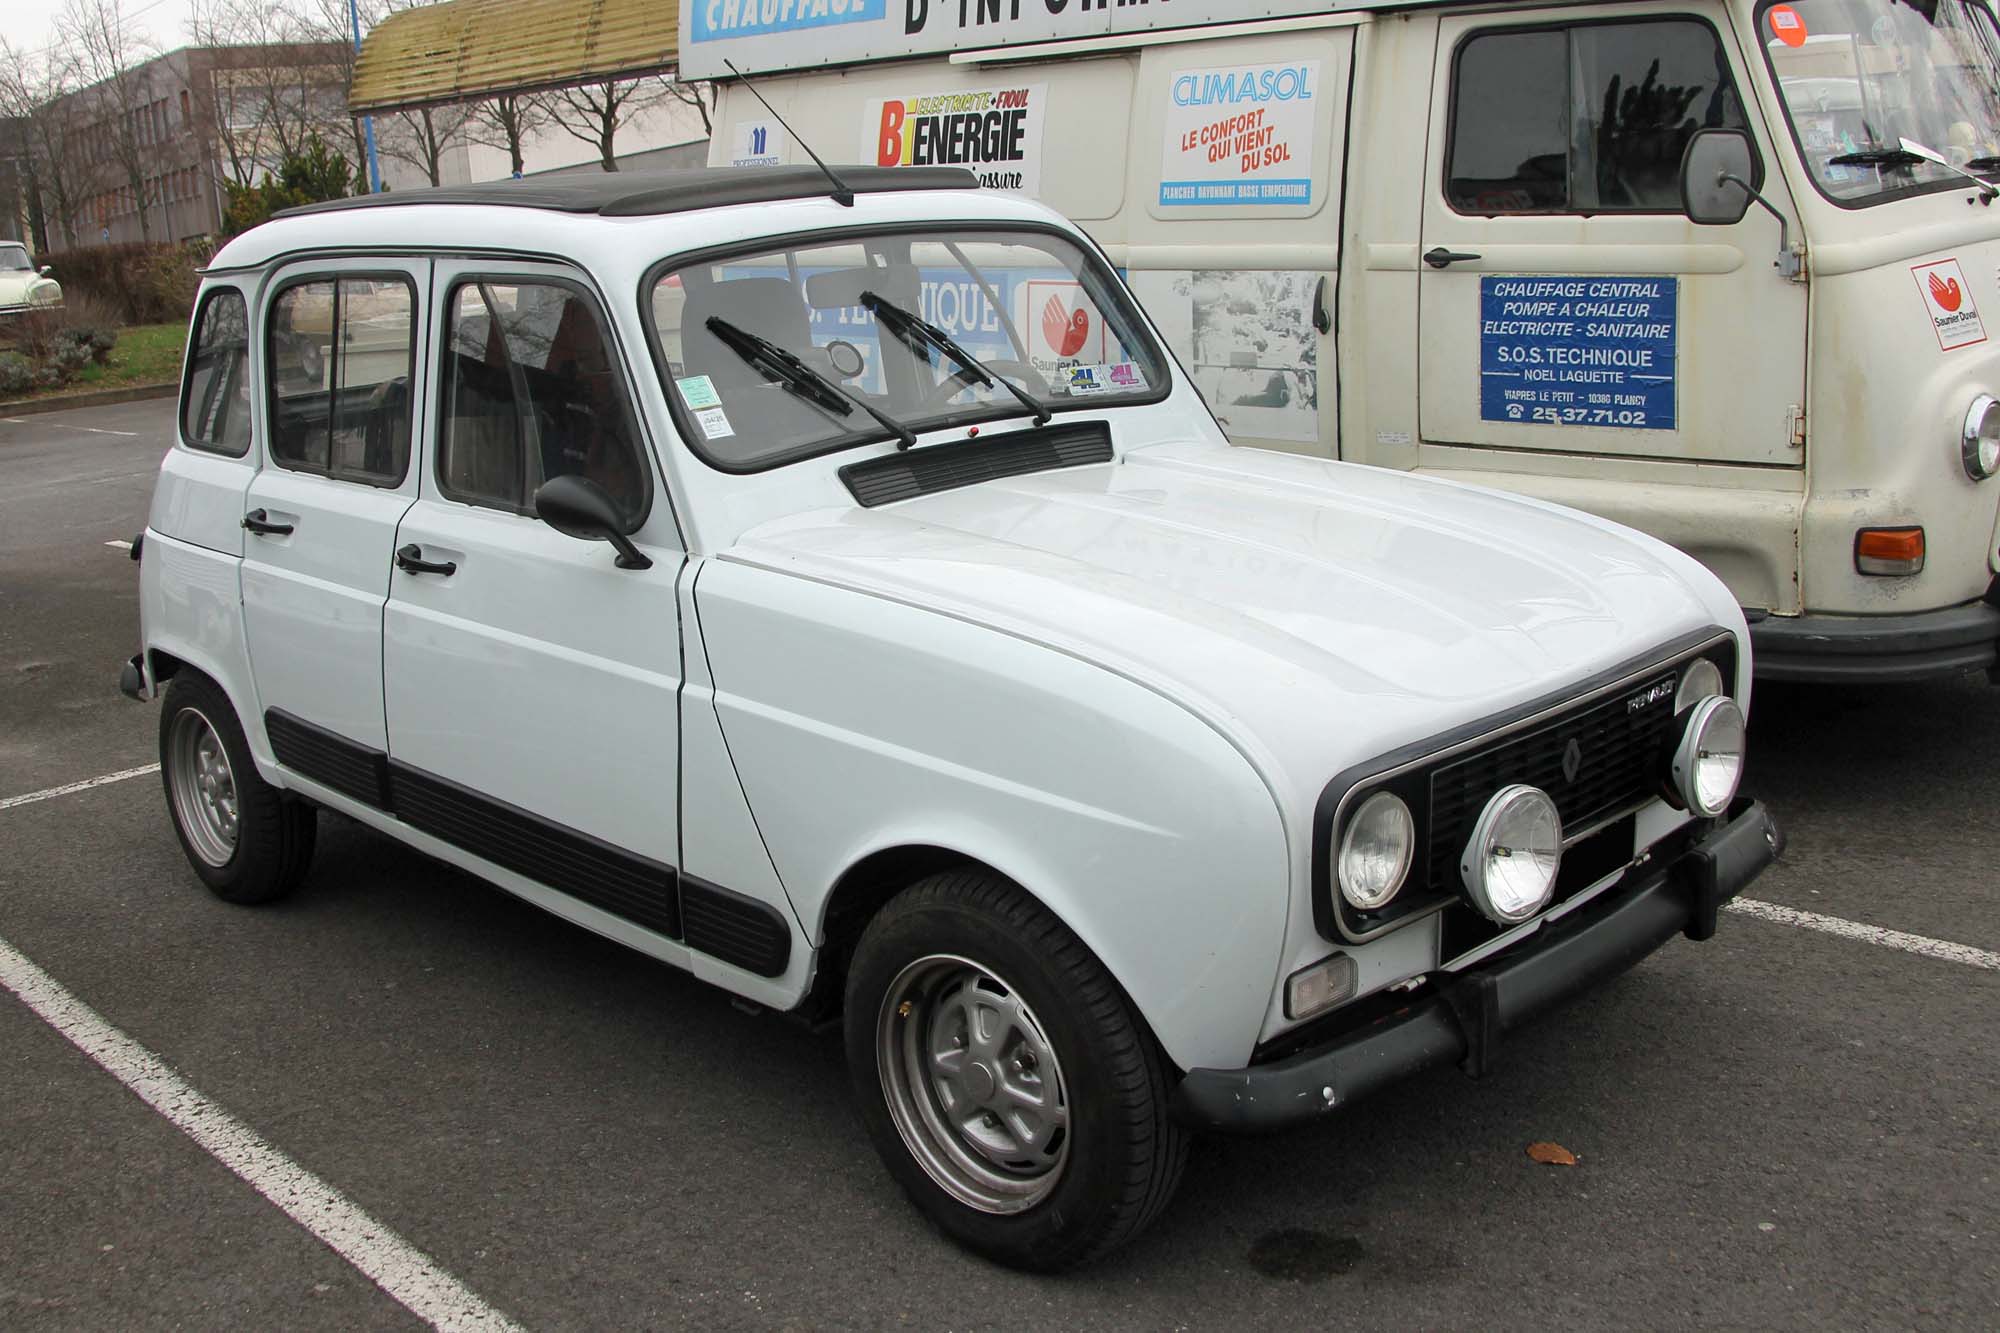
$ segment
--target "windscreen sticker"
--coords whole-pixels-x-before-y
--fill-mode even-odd
[[[1768,18],[1773,35],[1779,41],[1790,47],[1796,48],[1802,46],[1809,34],[1804,20],[1794,8],[1788,5],[1779,5],[1769,11]]]
[[[1481,276],[1481,419],[1492,421],[1664,430],[1676,428],[1677,280],[1670,277],[1529,277]]]
[[[719,407],[696,410],[695,416],[707,439],[711,440],[733,436],[734,431],[723,409]]]
[[[720,407],[720,399],[708,375],[693,375],[679,378],[676,382],[683,400],[690,409],[698,411],[702,409]]]
[[[1927,313],[1942,350],[1946,351],[1986,341],[1983,323],[1958,260],[1952,259],[1912,267]]]

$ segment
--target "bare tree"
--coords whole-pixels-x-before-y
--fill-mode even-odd
[[[260,54],[232,58],[226,53],[214,63],[207,87],[198,90],[215,131],[217,154],[227,180],[242,188],[304,150],[311,134],[336,139],[345,121],[345,77],[353,62],[350,42],[335,42],[314,30],[303,15],[265,0],[197,0],[190,17],[189,32],[197,45],[264,49]]]
[[[602,170],[618,171],[614,142],[618,128],[657,104],[666,96],[652,79],[617,80],[555,91],[547,96],[546,108],[550,121],[572,137],[597,149]]]
[[[518,177],[524,172],[523,143],[548,123],[548,112],[541,97],[517,94],[502,94],[477,103],[472,107],[466,133],[471,142],[508,151],[511,173]]]
[[[378,118],[378,149],[381,154],[406,163],[424,172],[431,186],[442,185],[442,161],[452,148],[463,141],[474,108],[462,103],[400,110],[385,118]]]
[[[60,229],[66,248],[77,244],[76,221],[88,186],[72,118],[63,112],[60,101],[74,89],[66,64],[55,51],[37,57],[0,37],[0,115],[13,120],[19,139],[14,151],[21,168],[38,254],[51,249],[49,233],[51,222]]]
[[[146,40],[125,14],[120,0],[68,0],[56,23],[62,50],[71,61],[98,118],[96,130],[103,155],[117,184],[128,191],[139,220],[142,240],[151,241],[153,205],[158,204],[151,100],[148,87],[136,72],[146,57]]]
[[[716,94],[714,83],[705,81],[682,81],[675,72],[658,76],[661,90],[666,98],[692,108],[699,112],[705,137],[713,137],[712,115]]]

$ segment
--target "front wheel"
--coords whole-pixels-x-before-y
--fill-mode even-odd
[[[1022,891],[993,875],[953,871],[919,882],[886,906],[863,934],[849,971],[845,1023],[849,1063],[864,1120],[885,1163],[920,1209],[957,1242],[1003,1264],[1042,1271],[1073,1267],[1122,1244],[1149,1224],[1171,1197],[1186,1162],[1187,1136],[1166,1119],[1168,1090],[1164,1063],[1120,988],[1075,935]]]

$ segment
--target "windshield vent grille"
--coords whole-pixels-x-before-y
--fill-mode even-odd
[[[1097,421],[997,435],[983,440],[922,447],[841,467],[840,477],[861,506],[872,507],[1011,476],[1109,462],[1114,458],[1108,424]]]

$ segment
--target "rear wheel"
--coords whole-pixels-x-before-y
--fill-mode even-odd
[[[921,881],[886,906],[863,934],[849,971],[845,1019],[849,1063],[864,1120],[884,1161],[916,1204],[950,1236],[981,1254],[1014,1267],[1053,1271],[1087,1261],[1137,1235],[1163,1208],[1177,1184],[1187,1155],[1187,1136],[1167,1120],[1166,1066],[1120,988],[1075,935],[1026,894],[996,876],[956,871]]]
[[[269,901],[288,893],[306,873],[317,837],[314,808],[261,780],[235,712],[219,687],[204,677],[185,671],[174,678],[166,694],[160,724],[159,743],[162,778],[175,830],[192,867],[214,893],[228,901],[245,904]]]

